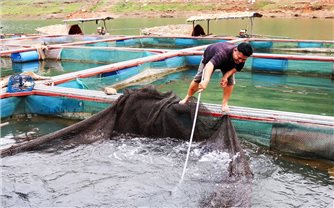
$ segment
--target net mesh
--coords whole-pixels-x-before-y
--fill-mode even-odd
[[[334,152],[333,148],[334,144],[333,128],[327,128],[307,126],[302,126],[295,124],[273,124],[272,138],[270,142],[270,148],[274,150],[278,150],[285,153],[289,154],[298,155],[303,157],[318,158],[318,157],[333,160],[334,156]]]
[[[129,135],[140,135],[152,138],[173,138],[188,141],[191,133],[193,120],[195,115],[196,101],[194,97],[187,105],[179,105],[180,98],[171,92],[162,93],[158,91],[152,86],[147,86],[140,89],[128,89],[115,101],[113,105],[87,119],[57,131],[32,140],[22,145],[17,145],[1,151],[1,157],[22,151],[50,147],[54,147],[57,143],[64,147],[64,141],[71,146],[90,143],[103,139],[114,139],[121,133],[125,133]],[[198,115],[193,140],[201,143],[204,150],[211,151],[223,151],[229,153],[230,160],[227,177],[222,186],[216,190],[212,196],[203,201],[203,206],[224,207],[232,204],[245,207],[249,206],[249,179],[253,177],[244,152],[241,147],[234,128],[228,114],[220,118],[210,116]],[[240,196],[244,200],[235,200],[236,196]],[[222,189],[230,194],[221,194]],[[243,194],[234,195],[243,190]],[[205,106],[201,105],[200,109],[205,109]],[[230,187],[231,183],[236,184]]]
[[[113,50],[108,50],[94,49],[94,47],[90,48],[92,49],[88,49],[84,48],[79,50],[77,49],[62,49],[60,59],[63,60],[79,61],[84,62],[90,62],[109,63],[113,63],[130,60],[144,57],[152,55],[152,53],[148,52],[127,51]]]

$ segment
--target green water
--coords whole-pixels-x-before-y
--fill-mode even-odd
[[[303,113],[321,115],[334,116],[333,104],[334,92],[334,81],[326,77],[285,74],[255,73],[245,71],[236,74],[237,80],[233,95],[230,100],[229,104],[233,106],[249,107]],[[196,71],[196,66],[184,72],[179,72],[165,77],[152,83],[161,91],[167,91],[171,90],[176,94],[181,97],[185,96],[189,84]],[[46,61],[39,63],[38,70],[38,74],[45,76],[53,76],[75,71],[77,71],[99,66],[99,64],[89,63],[58,61]],[[218,84],[222,74],[218,72],[214,74],[210,83],[207,89],[202,95],[202,102],[221,104],[222,90]],[[115,75],[115,76],[96,78],[83,78],[81,79],[91,90],[102,90],[104,87],[109,86],[127,78],[127,76]],[[10,64],[6,67],[1,67],[1,77],[12,74]]]
[[[200,159],[195,150],[191,157],[186,179],[177,194],[162,194],[169,190],[173,190],[178,182],[185,156],[185,145],[168,141],[164,138],[155,142],[146,138],[129,138],[108,140],[90,145],[82,145],[72,149],[60,151],[51,150],[49,155],[42,151],[23,153],[10,157],[3,158],[3,199],[5,207],[37,207],[58,206],[85,207],[89,206],[158,207],[183,207],[199,207],[197,201],[212,193],[215,187],[223,180],[219,177],[226,168],[220,168],[223,159],[212,157],[205,160]],[[326,168],[320,169],[318,165],[310,165],[313,161],[294,162],[259,146],[250,144],[243,145],[254,175],[251,207],[333,207],[333,181]],[[237,74],[237,83],[229,105],[289,111],[333,116],[333,102],[334,88],[333,80],[327,78],[290,75],[280,75],[243,72]],[[261,19],[255,21],[255,33],[303,39],[316,39],[333,40],[333,21],[316,19]],[[2,144],[16,142],[12,137],[31,135],[42,135],[70,125],[75,121],[42,116],[29,118],[8,119],[10,124],[0,129]],[[111,34],[139,34],[139,28],[144,27],[169,24],[184,23],[184,19],[141,19],[116,19],[110,22]],[[173,91],[181,97],[185,96],[189,84],[196,71],[195,67],[185,71],[169,75],[153,83],[161,91]],[[33,33],[36,27],[50,24],[61,23],[61,21],[26,21],[0,21],[5,33]],[[202,102],[220,103],[222,91],[219,86],[220,73],[215,73],[208,87],[202,94]],[[242,28],[247,27],[246,21],[230,21],[212,22],[211,26],[217,26],[212,33],[235,35]],[[43,75],[55,75],[63,73],[63,69],[76,70],[94,67],[71,63],[66,67],[57,61],[55,66],[42,66]],[[92,79],[91,88],[96,89],[109,84]],[[91,24],[83,29],[88,32],[95,32],[96,24]]]
[[[10,118],[0,121],[4,123],[8,122],[8,125],[3,126],[0,131],[1,143],[1,147],[12,144],[16,142],[20,143],[36,137],[44,135],[61,129],[78,122],[78,120],[68,119],[55,117],[41,116],[22,116],[24,115],[15,118]]]
[[[254,21],[253,34],[257,34],[281,37],[287,37],[299,39],[324,40],[333,40],[334,23],[332,19],[321,19],[299,18],[265,18],[256,18]],[[107,27],[111,35],[139,35],[141,27],[142,28],[172,24],[186,24],[186,18],[115,18],[115,19],[107,22]],[[0,20],[3,33],[36,33],[35,28],[55,24],[62,24],[62,20]],[[217,35],[229,35],[236,36],[240,29],[246,28],[250,32],[250,21],[246,20],[235,20],[210,21],[210,33]],[[93,22],[81,24],[80,26],[86,34],[96,33],[97,25]],[[197,22],[200,24],[206,29],[207,27],[206,22]]]
[[[79,71],[103,65],[103,64],[96,63],[90,62],[91,63],[86,62],[82,62],[76,61],[78,62],[64,61],[58,61],[52,60],[38,61],[23,63],[11,63],[11,62],[10,58],[2,58],[1,63],[2,63],[0,67],[0,73],[1,77],[4,77],[9,76],[13,74],[20,73],[26,71],[33,71],[37,74],[43,76],[55,76],[64,74],[72,72]]]
[[[334,113],[332,108],[334,95],[333,80],[328,78],[312,76],[312,77],[293,75],[281,75],[244,72],[237,74],[237,83],[229,105],[238,106],[260,108],[276,110],[334,116]],[[254,33],[302,39],[314,39],[333,40],[333,21],[328,19],[298,19],[263,18],[255,20]],[[171,24],[180,24],[185,23],[185,18],[160,18],[156,19],[144,18],[120,18],[108,22],[108,26],[111,34],[138,35],[140,28]],[[171,75],[153,83],[162,91],[171,90],[181,97],[185,96],[189,84],[192,78],[195,73],[196,69],[192,69],[187,71]],[[46,76],[53,76],[94,67],[101,65],[93,63],[46,61],[39,63],[39,69],[38,74]],[[30,21],[22,20],[2,20],[1,24],[5,33],[14,33],[18,32],[27,33],[35,33],[34,28],[48,25],[61,23],[61,20],[34,20]],[[240,28],[249,27],[249,22],[245,20],[230,20],[226,21],[215,21],[211,22],[211,32],[215,34],[235,35]],[[219,85],[220,73],[215,73],[207,90],[203,93],[202,102],[214,103],[221,104],[221,99],[222,91]],[[100,90],[104,87],[113,84],[108,78],[102,79],[89,78],[82,80],[88,84],[90,89]],[[2,59],[1,64],[1,77],[6,76],[11,74],[11,63]],[[86,33],[94,33],[96,28],[96,24],[92,22],[81,25]],[[116,82],[120,79],[116,78],[112,82]],[[16,66],[19,70],[21,66]]]
[[[294,75],[282,75],[244,72],[236,73],[236,84],[230,100],[229,105],[233,106],[248,107],[283,111],[323,115],[334,116],[334,111],[333,107],[334,101],[334,81],[328,78],[300,76]],[[156,81],[152,83],[161,91],[172,91],[179,96],[182,97],[186,95],[189,84],[197,69],[194,68],[187,71],[169,75],[160,80]],[[201,102],[221,104],[222,90],[219,85],[221,77],[221,72],[215,72],[206,90],[202,93]],[[133,86],[137,88],[142,86]]]

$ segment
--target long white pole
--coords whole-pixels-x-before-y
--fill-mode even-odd
[[[192,142],[195,128],[197,119],[198,112],[201,95],[201,92],[199,92],[195,111],[195,115],[194,117],[192,129],[189,143],[188,147],[187,154],[183,170],[181,178],[180,183],[183,181],[187,166],[189,158],[191,147]],[[203,81],[205,73],[205,69],[203,69],[202,78],[201,76],[201,81]]]

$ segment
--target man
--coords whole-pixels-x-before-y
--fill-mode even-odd
[[[181,104],[185,104],[194,93],[198,91],[201,92],[205,90],[210,80],[212,74],[215,69],[220,69],[223,74],[220,84],[224,91],[222,99],[222,111],[229,112],[228,101],[233,91],[234,86],[235,82],[235,78],[234,74],[242,69],[247,58],[253,54],[253,49],[249,43],[241,43],[237,46],[231,43],[223,42],[219,42],[211,45],[207,47],[205,51],[201,62],[199,66],[198,71],[194,78],[190,84],[187,94],[184,99],[179,102]],[[203,71],[204,73],[203,81],[202,79]]]
[[[104,27],[103,26],[101,27],[97,27],[97,31],[98,35],[105,35],[106,33],[106,31]]]

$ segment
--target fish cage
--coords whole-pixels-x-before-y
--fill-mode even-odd
[[[62,71],[51,75],[50,79],[38,81],[33,90],[28,92],[8,93],[4,87],[1,92],[1,118],[5,120],[14,118],[21,115],[41,115],[83,119],[100,111],[111,105],[121,94],[107,95],[102,91],[106,87],[111,86],[120,90],[130,87],[139,87],[139,81],[143,85],[159,82],[160,78],[169,76],[167,83],[171,83],[173,91],[183,93],[180,89],[186,90],[189,80],[178,77],[177,73],[185,72],[189,76],[194,74],[203,54],[205,47],[212,43],[229,41],[236,44],[249,40],[255,49],[290,48],[331,48],[334,44],[330,42],[304,41],[289,41],[241,39],[232,40],[223,38],[163,37],[131,36],[125,37],[110,37],[76,36],[34,37],[24,38],[17,40],[8,40],[2,47],[1,56],[7,59],[1,67],[1,71],[8,76],[28,71],[47,76],[47,70]],[[332,115],[321,115],[260,109],[247,106],[248,101],[240,96],[240,103],[246,103],[244,107],[231,107],[231,115],[238,134],[243,138],[259,145],[300,156],[311,156],[333,160],[334,140],[332,134],[334,120]],[[253,85],[253,92],[257,90],[266,93],[272,92],[270,85],[279,86],[287,82],[286,75],[294,74],[310,78],[307,82],[302,82],[303,87],[312,88],[312,77],[321,77],[322,82],[332,82],[334,57],[326,55],[292,54],[275,54],[267,51],[263,53],[254,53],[252,57],[248,59],[245,65],[245,79]],[[200,112],[210,116],[221,117],[220,105],[216,103],[204,103],[210,112]],[[41,59],[38,50],[32,45],[26,46],[33,43],[47,43],[45,58]],[[330,83],[325,86],[315,85],[319,88],[324,87],[325,91],[312,96],[319,98],[320,94],[329,95],[333,94]],[[309,94],[311,90],[297,89],[288,87],[284,91],[294,91]],[[282,97],[287,102],[294,97]],[[7,64],[10,54],[12,63]],[[280,107],[273,104],[273,109]],[[272,82],[262,82],[268,79]],[[215,95],[220,92],[214,90]],[[220,76],[215,74],[217,80]]]

